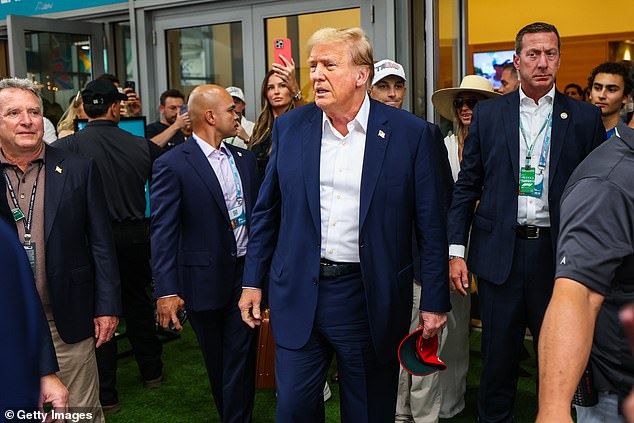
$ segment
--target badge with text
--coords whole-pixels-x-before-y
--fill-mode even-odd
[[[36,277],[36,244],[32,242],[28,243],[30,244],[23,244],[23,247],[25,251],[30,265],[33,273],[34,277]]]
[[[541,198],[542,196],[544,181],[544,176],[543,172],[541,168],[539,168],[536,173],[535,175],[535,179],[533,191],[532,193],[528,194],[529,195],[536,198]]]
[[[12,208],[11,211],[15,222],[16,221],[17,222],[25,218],[25,216],[21,209],[19,208]]]
[[[519,187],[519,195],[532,195],[535,191],[535,168],[531,168],[527,169],[526,167],[522,167],[520,170]]]
[[[246,224],[246,216],[245,211],[243,205],[239,205],[229,211],[229,215],[231,223],[233,229],[242,226]]]

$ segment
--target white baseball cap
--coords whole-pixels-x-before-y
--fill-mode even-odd
[[[235,97],[239,99],[243,102],[245,102],[245,97],[243,92],[240,88],[233,86],[231,86],[226,88],[227,92],[233,97]]]
[[[387,59],[379,61],[374,64],[374,76],[372,81],[372,85],[374,85],[384,78],[390,75],[394,75],[400,77],[405,81],[406,81],[405,73],[403,67],[398,63],[394,61]]]

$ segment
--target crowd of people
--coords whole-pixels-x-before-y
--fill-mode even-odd
[[[88,410],[92,422],[119,411],[115,330],[122,319],[145,388],[160,388],[164,374],[156,325],[179,332],[189,320],[200,345],[216,408],[223,422],[250,422],[253,418],[257,329],[268,307],[275,341],[276,418],[280,422],[323,422],[329,365],[336,356],[343,422],[434,422],[459,415],[465,408],[472,296],[476,292],[482,331],[482,365],[477,403],[480,422],[512,422],[525,330],[530,330],[539,363],[539,422],[570,422],[573,395],[578,423],[634,421],[634,399],[625,400],[634,384],[634,360],[627,335],[634,335],[632,270],[634,265],[634,118],[631,111],[633,71],[626,63],[603,63],[591,71],[586,90],[572,83],[561,92],[554,87],[560,63],[560,38],[555,26],[536,21],[517,32],[514,61],[503,66],[499,91],[484,76],[466,75],[457,87],[440,89],[431,95],[435,111],[454,125],[444,139],[438,127],[402,109],[409,81],[401,64],[389,59],[375,61],[369,40],[360,28],[321,28],[310,37],[307,48],[314,102],[306,102],[298,84],[293,58],[280,57],[261,83],[261,112],[254,123],[245,118],[245,93],[237,86],[199,85],[187,96],[175,88],[160,94],[160,119],[147,126],[145,139],[117,127],[122,116],[140,116],[142,103],[131,86],[122,89],[113,75],[99,76],[74,97],[57,125],[58,140],[45,141],[42,97],[35,82],[16,78],[0,80],[0,249],[8,284],[1,309],[21,324],[7,333],[10,359],[2,360],[2,407],[34,408],[49,401],[56,410]],[[420,327],[422,340],[432,340],[447,370],[422,376],[399,366],[399,343]],[[89,121],[78,131],[78,118]]]

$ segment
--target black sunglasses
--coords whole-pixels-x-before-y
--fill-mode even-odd
[[[469,98],[465,99],[461,98],[455,98],[453,102],[454,108],[458,109],[462,107],[465,103],[469,109],[473,109],[478,102],[480,100],[473,98]]]

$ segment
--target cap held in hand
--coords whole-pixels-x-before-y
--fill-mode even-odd
[[[438,356],[438,348],[439,344],[437,335],[427,339],[423,339],[423,327],[421,326],[413,332],[408,335],[401,341],[398,351],[398,358],[403,368],[409,373],[416,376],[426,376],[436,372],[445,370],[447,367]]]

